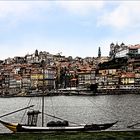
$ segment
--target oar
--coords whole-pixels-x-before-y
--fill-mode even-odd
[[[0,118],[10,115],[23,110],[33,107],[35,105],[32,105],[30,106],[16,110],[12,112],[5,114],[0,116]]]
[[[140,124],[140,122],[127,126],[127,128],[131,128],[135,126],[136,125]]]

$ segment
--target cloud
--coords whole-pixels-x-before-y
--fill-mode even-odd
[[[80,16],[84,16],[88,14],[92,14],[91,11],[96,10],[98,10],[102,8],[104,4],[104,1],[60,1],[56,3],[62,8],[69,12],[69,13],[74,14]]]
[[[93,10],[97,10],[102,8],[104,3],[103,1],[98,1],[100,2],[94,1],[50,1],[52,2],[48,1],[0,1],[0,19],[9,18],[11,17],[9,16],[15,17],[20,20],[28,17],[32,18],[36,16],[37,13],[41,13],[42,11],[49,10],[56,10],[53,8],[59,8],[69,12],[73,14],[81,15],[85,15],[90,13],[92,9]]]
[[[41,13],[40,12],[44,10],[46,10],[50,8],[50,6],[49,2],[41,1],[42,2],[36,1],[6,1],[0,1],[0,21],[2,21],[6,23],[8,25],[12,25],[9,27],[11,27],[15,25],[15,26],[21,22],[31,20],[38,20],[43,16],[39,14]]]
[[[68,12],[69,14],[70,15],[85,16],[89,15],[96,19],[97,18],[98,20],[96,21],[98,26],[109,26],[114,27],[117,29],[122,29],[127,27],[131,27],[135,25],[135,27],[139,27],[140,25],[140,15],[139,17],[140,11],[140,2],[138,1],[116,2],[95,1],[45,1],[0,1],[0,20],[5,20],[6,23],[11,25],[12,26],[24,21],[36,20],[40,21],[39,20],[45,19],[47,18],[43,16],[45,16],[50,12],[51,12],[57,8],[62,11],[60,12]],[[113,8],[108,7],[113,4]],[[43,14],[43,12],[45,13],[47,14]],[[116,3],[114,4],[111,3]]]
[[[96,13],[92,11],[100,10],[103,7],[104,3],[104,1],[64,1],[0,1],[0,21],[4,22],[6,24],[5,26],[9,25],[9,29],[11,26],[11,28],[16,26],[20,23],[23,22],[32,21],[36,21],[45,20],[49,14],[49,12],[55,12],[56,9],[61,11],[63,13],[67,12],[71,15],[83,16],[92,15]]]
[[[129,1],[126,2],[119,2],[119,3],[117,2],[115,7],[114,7],[111,12],[111,10],[104,10],[104,11],[103,15],[100,16],[98,20],[98,26],[111,26],[117,29],[127,29],[129,27],[134,28],[135,25],[135,27],[140,26],[140,2],[138,1],[133,1],[135,2]]]
[[[25,2],[16,2],[18,1],[14,2],[16,1],[11,2],[7,1],[9,2],[5,1],[7,2],[1,1],[0,2],[0,18],[5,18],[6,17],[7,18],[10,14],[13,15],[17,16],[22,15],[26,14],[24,13],[29,13],[29,12],[31,8],[31,6],[26,4]]]

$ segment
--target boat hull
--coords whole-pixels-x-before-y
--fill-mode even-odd
[[[58,127],[60,126],[56,127],[41,127],[33,126],[29,126],[18,124],[9,123],[4,121],[0,120],[0,124],[1,123],[6,127],[15,133],[18,132],[54,132],[55,130],[55,132],[59,131],[57,132],[64,131],[62,132],[73,131],[98,131],[105,130],[111,127],[115,124],[117,123],[117,121],[113,123],[99,124],[84,125],[78,126],[68,126],[64,127],[62,126]]]
[[[115,123],[98,124],[84,125],[79,126],[75,126],[59,127],[38,127],[26,126],[22,126],[19,128],[17,128],[17,132],[52,132],[57,131],[55,132],[64,131],[62,132],[67,131],[65,132],[70,131],[98,131],[105,130],[111,127],[118,122],[113,122]]]
[[[17,132],[17,128],[18,124],[17,122],[16,124],[7,122],[0,120],[0,123],[10,130],[14,132],[14,133]]]

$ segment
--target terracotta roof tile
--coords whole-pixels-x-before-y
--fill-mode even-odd
[[[137,45],[130,45],[129,48],[132,49],[140,49],[140,44],[135,44]]]
[[[123,73],[121,77],[122,78],[134,78],[135,76],[135,74],[133,73]]]

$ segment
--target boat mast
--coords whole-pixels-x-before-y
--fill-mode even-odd
[[[43,59],[41,62],[41,63],[43,70],[43,81],[42,94],[42,128],[44,125],[44,97],[45,87],[44,89],[45,85],[45,63]]]

